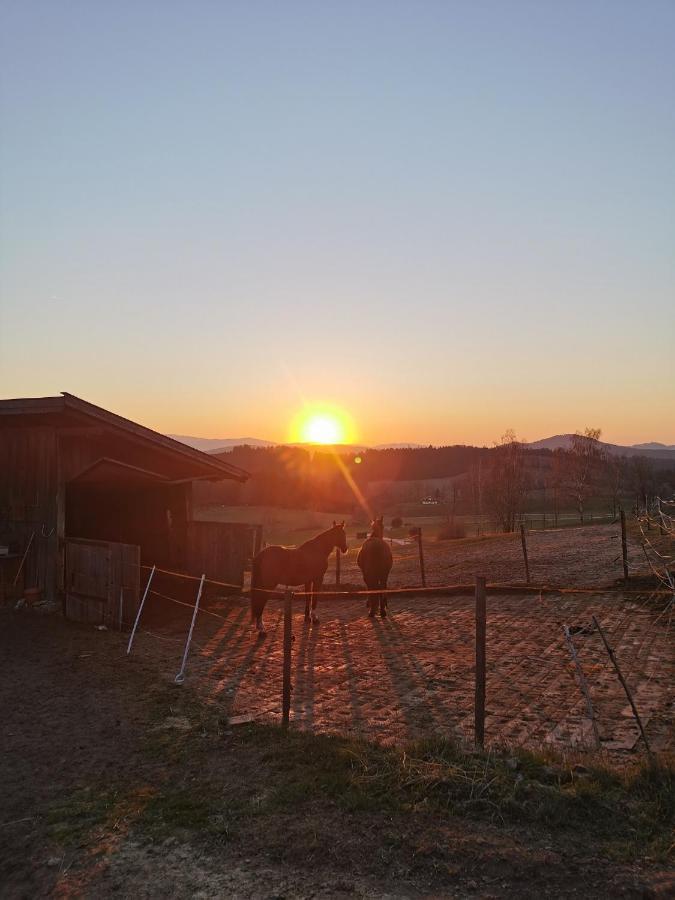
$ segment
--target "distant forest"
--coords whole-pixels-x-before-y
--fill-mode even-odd
[[[332,511],[358,515],[357,492],[371,499],[376,491],[381,510],[388,504],[387,484],[406,481],[427,483],[433,496],[460,514],[491,510],[507,531],[529,494],[548,490],[555,505],[577,508],[582,518],[584,507],[592,497],[601,497],[616,508],[620,498],[671,494],[675,485],[675,464],[662,461],[656,463],[643,457],[624,458],[606,455],[591,430],[580,436],[572,450],[528,449],[507,435],[495,448],[459,446],[367,450],[338,456],[322,450],[287,446],[265,447],[240,446],[219,456],[251,473],[251,479],[244,485],[228,482],[195,484],[195,504],[262,505]]]

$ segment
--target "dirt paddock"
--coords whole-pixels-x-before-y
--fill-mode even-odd
[[[601,747],[608,752],[631,752],[639,747],[637,730],[629,703],[597,633],[589,633],[593,614],[605,630],[629,684],[655,750],[673,749],[672,711],[675,668],[670,612],[645,596],[600,591],[575,595],[489,595],[487,602],[487,698],[486,741],[496,744],[554,745],[557,749],[588,747],[597,743],[563,630],[565,624],[577,632],[572,638],[592,697]],[[364,598],[326,599],[319,602],[319,625],[304,624],[302,598],[295,601],[291,719],[295,727],[367,737],[389,743],[436,734],[473,740],[474,666],[474,599],[412,595],[390,599],[387,619],[367,619]],[[198,621],[188,665],[188,679],[230,714],[274,721],[280,717],[283,641],[282,602],[270,600],[266,614],[268,634],[260,640],[250,627],[247,602],[243,597],[214,601]],[[620,533],[614,525],[538,533],[529,537],[533,581],[570,585],[607,585],[620,570]],[[522,557],[519,538],[501,536],[487,540],[435,544],[427,552],[428,584],[467,583],[477,570],[492,582],[522,581]],[[167,675],[178,669],[191,612],[152,595],[148,607],[148,633],[141,634],[134,653],[154,659]],[[417,560],[405,547],[389,582],[393,587],[415,584]],[[358,583],[352,552],[342,560],[343,582]],[[636,543],[629,546],[632,573],[645,574]]]

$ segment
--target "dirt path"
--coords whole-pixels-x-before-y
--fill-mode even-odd
[[[56,617],[0,610],[0,706],[3,716],[0,761],[0,894],[4,897],[297,897],[599,897],[640,897],[648,875],[624,865],[616,866],[539,834],[446,817],[442,820],[418,810],[415,814],[339,808],[326,797],[301,816],[292,815],[292,806],[265,805],[270,787],[283,788],[279,774],[270,782],[268,747],[242,743],[237,730],[220,729],[218,715],[207,719],[185,691],[172,686],[152,654],[140,652],[130,660],[124,658],[124,636],[71,625]],[[308,644],[305,652],[315,654],[317,680],[326,666],[319,647]],[[403,685],[415,675],[404,667],[390,679]],[[239,832],[229,833],[230,815],[237,819]],[[200,802],[219,812],[205,818]]]

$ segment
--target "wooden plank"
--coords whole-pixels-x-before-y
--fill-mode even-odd
[[[284,600],[284,618],[283,651],[282,696],[282,729],[287,730],[289,725],[291,698],[291,671],[292,643],[293,639],[292,634],[292,604],[293,594],[290,590],[286,590]]]
[[[123,598],[123,621],[128,624],[134,617],[138,608],[140,592],[140,548],[136,545],[108,542],[80,540],[67,540],[66,545],[66,611],[69,618],[81,621],[92,621],[92,613],[83,603],[96,603],[103,623],[110,627],[117,627],[119,620],[120,592]]]
[[[67,591],[65,601],[66,618],[72,621],[76,621],[91,624],[105,624],[105,601],[76,593],[76,592]]]

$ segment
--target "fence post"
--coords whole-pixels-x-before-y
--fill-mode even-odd
[[[484,744],[485,706],[486,680],[486,578],[481,576],[476,576],[475,581],[475,697],[474,726],[475,744],[481,748]]]
[[[615,669],[628,699],[649,756],[651,757],[652,753],[640,718],[631,693],[616,660],[613,649],[610,646],[602,629],[595,616],[593,614],[592,619],[595,626],[600,635],[606,650]]]
[[[175,676],[174,681],[177,685],[182,685],[185,680],[185,668],[197,616],[199,610],[199,606],[205,580],[205,574],[202,574],[195,603],[194,609],[189,630],[179,673]]]
[[[292,637],[292,607],[293,591],[287,590],[284,596],[284,621],[283,644],[283,672],[282,695],[282,729],[286,731],[289,725],[291,698],[291,659]]]
[[[144,605],[155,573],[156,567],[154,564],[150,573],[142,599],[138,609],[128,644],[127,651],[128,656],[130,653],[135,635]]]
[[[525,526],[521,521],[520,527],[521,539],[526,575],[526,583],[530,585],[530,577],[528,557],[527,547],[525,533]]]
[[[629,577],[628,568],[627,543],[626,530],[626,523],[625,512],[623,508],[620,508],[621,534],[622,549],[624,584],[628,584]]]
[[[417,530],[417,537],[419,553],[419,557],[420,569],[421,575],[422,587],[426,587],[426,583],[425,568],[423,548],[422,529],[420,526]]]
[[[336,587],[339,587],[341,583],[341,553],[340,548],[336,547],[336,577],[335,579]]]

